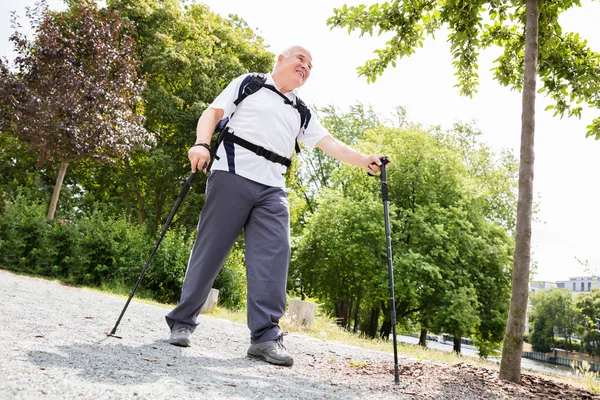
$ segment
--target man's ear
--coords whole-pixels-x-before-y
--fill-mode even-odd
[[[284,57],[281,53],[277,58],[277,63],[281,63],[283,61]]]

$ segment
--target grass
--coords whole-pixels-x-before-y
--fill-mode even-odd
[[[393,342],[380,339],[374,339],[348,332],[335,323],[334,319],[325,315],[317,315],[313,326],[309,328],[293,324],[285,315],[280,324],[282,329],[303,336],[371,350],[393,353]],[[406,357],[422,361],[426,360],[434,362],[450,364],[462,363],[466,361],[470,364],[484,367],[498,369],[497,363],[491,361],[470,357],[466,358],[451,352],[427,348],[421,346],[397,342],[397,349],[400,356]],[[235,322],[246,324],[246,310],[232,311],[220,307],[216,307],[208,316],[225,319]]]
[[[583,361],[581,367],[576,368],[576,374],[582,381],[585,388],[590,391],[594,393],[600,393],[600,382],[599,384],[600,373],[592,371],[590,365],[587,361]]]
[[[106,283],[102,283],[99,287],[93,287],[85,288],[93,291],[106,294],[110,294],[114,296],[128,298],[132,289],[131,285],[126,285],[120,282],[115,282],[111,281]],[[140,287],[135,294],[134,300],[146,304],[158,306],[165,308],[173,308],[176,304],[161,303],[152,299],[152,294],[146,292]]]

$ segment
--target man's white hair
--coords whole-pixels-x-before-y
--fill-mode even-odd
[[[295,45],[293,46],[291,46],[284,49],[281,53],[284,57],[289,57],[291,54],[293,49],[297,47],[301,47],[302,46]]]

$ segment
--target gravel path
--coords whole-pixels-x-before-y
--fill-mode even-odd
[[[517,385],[495,388],[493,371],[479,370],[474,374],[467,366],[449,366],[421,363],[406,359],[401,360],[401,384],[393,384],[393,355],[336,344],[292,334],[287,336],[285,342],[288,349],[294,356],[295,364],[292,368],[278,367],[245,356],[249,342],[249,331],[245,325],[203,316],[191,348],[178,348],[167,343],[168,329],[163,317],[169,309],[132,301],[117,333],[122,339],[107,337],[104,332],[110,331],[124,304],[124,299],[83,289],[74,288],[40,279],[18,276],[0,269],[0,399],[304,399],[502,399],[551,398],[534,396]]]

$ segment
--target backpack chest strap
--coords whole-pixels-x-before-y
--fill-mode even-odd
[[[289,168],[291,164],[291,159],[277,154],[261,146],[256,145],[240,137],[233,134],[227,128],[221,133],[222,140],[234,143],[272,162],[278,163],[283,165]]]

